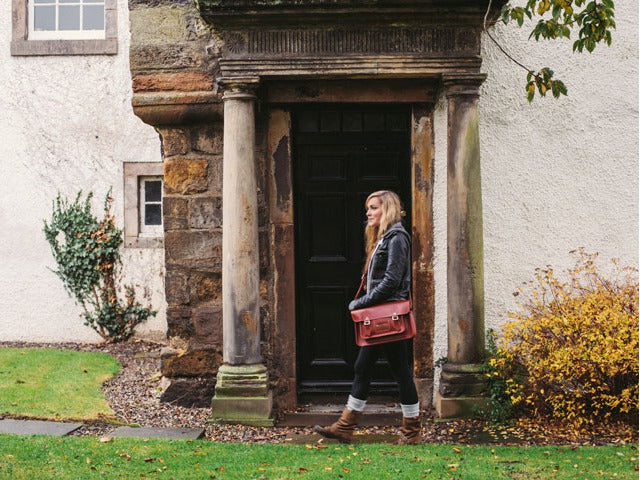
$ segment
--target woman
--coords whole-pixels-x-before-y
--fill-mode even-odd
[[[366,201],[367,225],[365,231],[365,245],[367,256],[364,271],[366,278],[366,292],[349,304],[349,311],[391,301],[408,299],[411,284],[410,237],[400,222],[403,214],[399,197],[393,192],[384,190],[371,193]],[[418,397],[413,378],[413,367],[409,362],[409,349],[411,340],[402,340],[385,344],[361,347],[354,366],[355,374],[352,389],[345,408],[339,420],[328,427],[315,426],[314,431],[325,437],[337,439],[342,443],[350,443],[354,429],[366,404],[372,372],[375,363],[381,353],[385,354],[399,387],[403,420],[399,444],[416,444],[421,442]]]

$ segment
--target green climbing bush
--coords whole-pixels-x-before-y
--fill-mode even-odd
[[[82,192],[78,192],[74,201],[63,198],[59,193],[53,204],[52,216],[49,222],[44,221],[44,234],[51,247],[57,268],[54,272],[62,281],[66,290],[82,307],[85,324],[91,327],[106,341],[117,342],[126,340],[132,336],[136,326],[157,313],[148,306],[142,306],[136,299],[135,290],[132,285],[117,286],[121,264],[119,248],[122,243],[122,231],[115,226],[115,219],[111,212],[112,198],[109,192],[106,196],[104,204],[104,215],[102,219],[97,218],[91,211],[91,191],[82,199]]]

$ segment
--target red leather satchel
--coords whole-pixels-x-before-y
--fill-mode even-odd
[[[413,338],[416,333],[416,328],[411,299],[388,302],[361,309],[350,311],[354,323],[356,344],[360,346],[365,346],[383,344]],[[355,298],[359,295],[365,280],[364,275]]]

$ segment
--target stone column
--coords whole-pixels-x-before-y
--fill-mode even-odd
[[[478,110],[479,88],[487,75],[481,74],[447,74],[442,77],[448,102],[447,233],[448,356],[448,361],[442,369],[439,390],[436,397],[436,408],[439,415],[447,419],[471,415],[473,406],[484,404],[485,383],[480,367],[484,357],[484,308],[483,235]]]
[[[223,363],[218,372],[215,393],[212,403],[212,416],[215,421],[226,423],[238,423],[260,426],[274,425],[270,417],[272,404],[271,394],[267,386],[267,371],[262,361],[260,350],[259,284],[258,219],[255,160],[255,90],[260,82],[257,77],[245,78],[225,78],[218,81],[219,86],[224,89],[223,180],[222,298],[223,306]]]

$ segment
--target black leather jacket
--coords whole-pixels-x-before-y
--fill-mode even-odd
[[[349,304],[349,309],[353,310],[391,301],[408,299],[411,282],[411,257],[410,236],[401,223],[396,223],[385,233],[379,242],[372,257],[367,274],[367,291]]]

